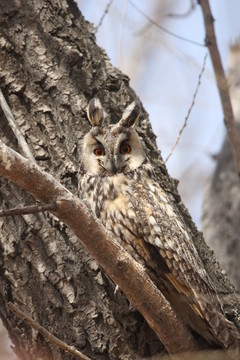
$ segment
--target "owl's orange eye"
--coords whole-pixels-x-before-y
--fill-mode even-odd
[[[120,149],[120,153],[123,154],[129,154],[131,151],[131,146],[127,144],[123,144],[125,145],[121,145]]]
[[[105,155],[105,151],[103,147],[99,147],[95,149],[94,150],[94,154],[97,156],[104,156]]]

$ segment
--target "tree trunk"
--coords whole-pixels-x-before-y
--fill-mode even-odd
[[[85,21],[72,0],[38,0],[10,1],[2,0],[0,7],[1,34],[0,47],[0,86],[38,165],[50,173],[73,193],[77,192],[77,176],[80,154],[80,141],[89,127],[86,115],[86,106],[91,97],[98,96],[114,121],[118,120],[122,110],[137,96],[129,86],[129,78],[111,65],[104,51],[96,45],[91,25]],[[38,215],[28,215],[0,219],[1,234],[0,247],[0,315],[14,345],[17,355],[23,359],[68,359],[73,358],[47,342],[24,322],[12,315],[7,308],[7,303],[11,301],[56,336],[94,359],[134,359],[137,354],[148,356],[162,350],[163,346],[141,316],[134,309],[130,309],[127,299],[121,294],[114,298],[115,285],[102,273],[97,264],[80,245],[76,237],[64,225],[51,215],[45,213]],[[226,294],[232,293],[232,288],[195,227],[177,192],[175,182],[170,179],[157,147],[154,135],[146,113],[143,113],[138,130],[145,144],[147,153],[158,172],[160,184],[175,198],[175,202],[194,237],[202,259],[219,292]],[[20,205],[36,203],[29,195],[4,179],[0,179],[0,200],[2,208],[10,208]],[[0,112],[0,136],[3,141],[17,151],[22,151],[3,113]],[[229,314],[237,307],[229,307]]]
[[[226,136],[221,150],[216,159],[216,168],[212,177],[207,183],[203,205],[203,215],[202,222],[204,234],[207,242],[215,251],[217,257],[238,291],[240,291],[239,258],[240,258],[240,201],[239,177],[236,171],[233,158],[230,143]],[[240,132],[240,112],[239,103],[240,87],[239,83],[240,75],[240,46],[238,42],[236,45],[231,48],[231,52],[229,74],[229,80],[231,99],[235,118],[238,123],[238,127]]]

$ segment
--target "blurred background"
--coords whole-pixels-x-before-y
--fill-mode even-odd
[[[88,1],[78,0],[78,4],[86,20],[90,21],[95,26],[97,42],[101,47],[105,49],[113,65],[129,76],[131,85],[141,100],[149,115],[163,158],[166,159],[175,141],[188,113],[203,65],[205,55],[208,51],[204,45],[205,32],[201,10],[196,0],[112,0],[92,0]],[[210,56],[207,56],[206,64],[194,106],[180,140],[173,153],[167,162],[167,166],[171,176],[180,180],[179,190],[184,202],[197,225],[201,230],[201,209],[204,185],[208,177],[212,174],[215,164],[214,157],[218,152],[221,146],[225,132],[222,110],[211,63]],[[235,0],[210,0],[210,4],[215,21],[216,36],[224,67],[227,72],[229,46],[240,36],[240,2]]]
[[[178,144],[167,162],[167,166],[171,176],[180,180],[179,190],[184,202],[197,225],[201,230],[201,209],[205,182],[214,171],[215,164],[214,157],[220,149],[225,133],[223,114],[209,55],[204,66],[204,58],[208,52],[204,44],[205,34],[201,10],[196,0],[77,0],[78,5],[86,20],[92,23],[96,33],[97,43],[105,50],[113,65],[129,76],[131,85],[141,100],[149,115],[163,158],[166,159],[178,136],[192,103],[194,94],[199,80],[199,76],[204,67],[204,71],[201,77],[201,84],[197,93],[196,100],[183,133]],[[239,38],[240,32],[240,2],[235,0],[209,0],[215,21],[215,27],[218,44],[225,70],[228,70],[229,46]],[[15,358],[10,349],[10,343],[5,332],[0,323],[0,360],[11,360]]]

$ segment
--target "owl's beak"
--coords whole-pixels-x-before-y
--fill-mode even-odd
[[[118,168],[116,164],[114,159],[110,160],[112,161],[108,161],[105,165],[105,169],[106,169],[108,173],[113,175],[117,174],[118,170]]]
[[[118,170],[118,169],[114,161],[112,163],[112,170],[113,174],[116,174]]]

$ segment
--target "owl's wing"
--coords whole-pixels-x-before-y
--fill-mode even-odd
[[[185,285],[190,284],[192,287],[195,283],[196,291],[203,292],[207,290],[214,293],[214,288],[201,260],[191,237],[186,228],[181,216],[173,206],[173,201],[167,193],[157,184],[153,182],[149,185],[147,180],[145,184],[136,184],[134,191],[134,206],[137,214],[136,221],[137,221],[136,228],[138,232],[138,237],[142,238],[145,242],[149,243],[157,249],[161,257],[164,261],[167,267],[174,275],[180,281]],[[205,283],[206,289],[202,288]]]
[[[226,332],[232,333],[236,337],[236,328],[224,316],[221,309],[221,305],[218,299],[213,285],[204,267],[192,240],[180,215],[171,203],[173,201],[167,193],[163,191],[157,183],[147,181],[136,183],[132,188],[133,195],[131,203],[137,216],[135,218],[136,240],[137,246],[142,248],[144,253],[148,255],[148,262],[151,269],[155,267],[156,271],[160,269],[159,277],[157,284],[171,304],[189,326],[200,334],[210,342],[222,344],[227,348]],[[160,256],[154,256],[155,252]]]

